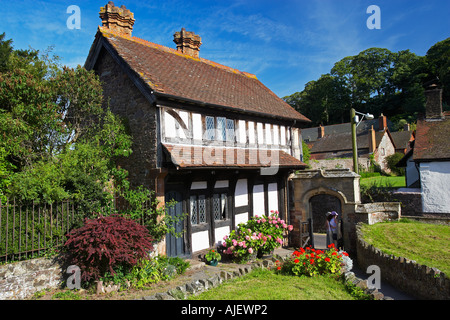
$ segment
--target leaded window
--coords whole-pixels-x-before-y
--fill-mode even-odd
[[[214,220],[216,221],[221,220],[225,220],[226,218],[226,211],[227,205],[226,207],[227,200],[227,196],[226,192],[221,194],[214,194],[213,197],[213,212]]]
[[[226,122],[226,141],[230,142],[234,142],[235,136],[234,120],[230,119],[227,119]]]
[[[218,117],[217,120],[217,139],[220,141],[225,141],[226,139],[226,127],[225,122],[226,124],[226,118],[222,117]]]
[[[215,130],[214,117],[208,116],[207,115],[205,120],[206,122],[206,136],[207,140],[214,140],[215,138]]]
[[[205,223],[207,222],[206,219],[206,199],[205,195],[194,195],[190,196],[190,212],[191,224],[194,225]]]

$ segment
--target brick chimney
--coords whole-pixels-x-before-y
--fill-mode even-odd
[[[319,139],[324,137],[324,128],[321,124],[318,128],[318,137]]]
[[[380,131],[384,130],[387,126],[387,117],[383,115],[383,114],[382,112],[378,120],[379,122],[378,126],[378,130]]]
[[[369,153],[373,153],[375,151],[376,147],[376,140],[375,131],[372,125],[368,132],[369,146]]]
[[[135,21],[134,14],[123,5],[120,8],[115,6],[113,2],[109,1],[105,6],[100,8],[100,17],[102,20],[102,26],[107,28],[113,32],[127,37],[131,37],[132,35],[133,26]]]
[[[176,32],[174,35],[174,42],[176,43],[178,51],[188,55],[195,58],[199,58],[199,54],[201,43],[202,45],[201,38],[193,32],[187,31],[183,27],[180,32]]]
[[[433,84],[427,88],[429,89],[425,91],[426,101],[426,119],[429,119],[440,120],[444,118],[443,114],[442,103],[442,89],[438,88],[436,84]]]

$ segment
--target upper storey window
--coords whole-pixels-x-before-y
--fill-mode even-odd
[[[213,140],[230,142],[234,142],[235,137],[235,133],[234,120],[230,119],[226,119],[225,117],[219,117],[205,116],[206,131],[205,136],[206,140]]]

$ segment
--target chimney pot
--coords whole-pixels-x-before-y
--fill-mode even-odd
[[[114,2],[110,1],[104,6],[100,8],[100,17],[102,20],[102,26],[116,33],[129,37],[133,36],[132,35],[133,26],[135,21],[134,14],[123,5],[120,8],[114,5]]]
[[[177,50],[192,57],[198,58],[201,44],[202,44],[200,36],[195,34],[194,32],[187,31],[183,27],[180,32],[175,32],[173,41],[177,44]]]

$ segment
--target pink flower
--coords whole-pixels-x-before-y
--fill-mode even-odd
[[[253,249],[251,248],[249,248],[248,251],[251,255],[253,253]]]
[[[291,225],[289,225],[288,228],[289,231],[292,231],[293,230],[293,226]]]
[[[266,219],[262,218],[261,220],[264,224],[266,221]]]

